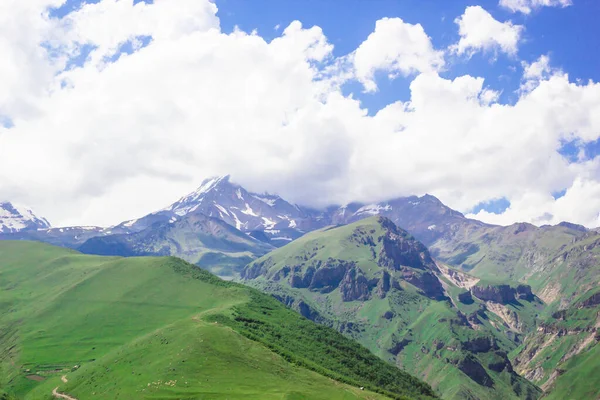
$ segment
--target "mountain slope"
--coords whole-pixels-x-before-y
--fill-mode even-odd
[[[308,318],[333,327],[363,344],[383,359],[394,363],[417,375],[442,392],[444,398],[467,399],[482,399],[537,398],[540,390],[514,372],[506,353],[516,348],[520,335],[517,328],[507,336],[502,313],[519,313],[525,325],[534,317],[541,302],[531,295],[524,298],[489,299],[487,295],[496,292],[495,286],[484,284],[474,280],[468,293],[456,284],[460,281],[447,267],[439,266],[430,256],[425,246],[384,218],[372,217],[345,226],[328,228],[308,234],[284,247],[277,249],[246,267],[242,273],[246,283],[272,294]],[[518,290],[508,287],[507,291],[516,295]]]
[[[91,238],[81,245],[78,250],[88,254],[128,256],[142,256],[147,255],[162,256],[169,255],[176,256],[223,276],[235,276],[242,267],[258,256],[263,255],[272,249],[270,245],[252,238],[220,220],[212,218],[195,211],[180,217],[173,217],[167,222],[158,222],[139,232],[124,234],[100,236]]]
[[[15,205],[9,202],[2,202],[0,205],[0,234],[10,233],[22,231],[41,229],[49,228],[50,224],[46,219],[36,216],[29,208]]]
[[[363,348],[333,331],[302,318],[270,297],[238,284],[224,281],[175,257],[127,258],[90,256],[38,243],[5,241],[0,245],[0,389],[27,399],[51,399],[53,390],[81,399],[195,398],[334,399],[417,398],[433,398],[431,388],[399,370],[383,362]],[[379,391],[383,396],[367,390]]]

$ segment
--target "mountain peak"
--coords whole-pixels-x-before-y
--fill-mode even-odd
[[[224,175],[222,176],[214,176],[210,178],[205,179],[194,193],[199,194],[203,194],[215,189],[221,185],[230,184],[230,175]]]
[[[17,205],[10,202],[0,202],[0,233],[12,233],[27,230],[45,229],[50,228],[50,224],[46,219],[36,216],[30,208],[21,205]]]

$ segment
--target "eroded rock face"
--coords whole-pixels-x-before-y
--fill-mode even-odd
[[[515,294],[516,290],[508,285],[492,285],[480,286],[476,285],[471,288],[472,294],[478,298],[485,301],[490,301],[502,304],[507,304],[516,301]]]
[[[376,289],[376,293],[380,298],[384,298],[391,287],[391,278],[390,274],[386,271],[383,271],[382,277],[378,281]]]
[[[411,270],[403,271],[402,278],[416,287],[422,290],[425,295],[433,299],[442,299],[445,297],[443,287],[437,277],[433,273],[429,272],[419,273]]]
[[[470,290],[473,295],[482,300],[503,304],[513,303],[518,300],[533,301],[535,298],[529,285],[519,285],[515,288],[505,284],[500,284],[496,285],[475,285]]]
[[[340,288],[341,296],[343,301],[368,300],[370,296],[369,282],[359,269],[354,267],[347,271],[339,287]]]
[[[312,281],[313,277],[315,273],[315,268],[312,266],[307,268],[303,274],[300,266],[293,268],[293,273],[290,277],[289,283],[291,287],[296,288],[308,288]]]
[[[255,263],[248,266],[241,271],[241,278],[243,279],[250,280],[255,279],[267,273],[269,267],[263,262],[259,263]]]
[[[325,266],[318,269],[314,274],[310,283],[309,288],[312,290],[318,290],[324,293],[328,293],[338,287],[347,271],[351,266],[350,264],[339,260],[330,260]]]
[[[380,218],[380,223],[387,231],[385,235],[379,238],[382,243],[382,247],[378,256],[378,265],[396,271],[400,270],[403,266],[418,269],[428,269],[435,270],[436,266],[425,246],[416,240],[406,232],[399,229],[391,221],[386,218]]]

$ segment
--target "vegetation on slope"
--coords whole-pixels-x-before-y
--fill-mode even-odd
[[[439,239],[431,245],[438,256],[450,264],[467,271],[476,277],[504,282],[511,280],[531,285],[534,293],[547,304],[539,319],[532,319],[522,331],[526,334],[521,345],[511,352],[511,358],[518,372],[542,387],[546,393],[552,396],[555,391],[562,394],[568,393],[558,387],[565,386],[573,388],[574,379],[564,379],[565,375],[573,377],[571,370],[580,360],[587,359],[581,364],[600,369],[600,360],[595,366],[587,354],[594,351],[600,338],[597,334],[599,326],[600,301],[585,304],[585,299],[595,295],[600,281],[600,234],[596,231],[566,223],[555,226],[536,227],[529,224],[520,223],[505,227],[493,227],[487,226],[458,230],[454,234]],[[600,387],[600,375],[596,375],[586,382],[591,387]]]
[[[313,232],[253,262],[241,273],[248,283],[272,294],[307,317],[332,327],[363,344],[383,359],[396,364],[431,384],[446,398],[465,399],[483,399],[536,398],[540,392],[535,386],[513,372],[507,353],[516,347],[515,339],[521,334],[513,330],[511,340],[505,334],[504,320],[486,307],[486,302],[475,298],[468,304],[462,304],[457,296],[464,291],[445,278],[423,245],[385,219],[374,217],[348,225]],[[534,314],[538,303],[530,299],[501,307]]]
[[[128,258],[89,256],[37,243],[19,242],[1,242],[0,250],[0,387],[17,398],[50,399],[54,388],[79,399],[130,399],[143,398],[166,399],[237,398],[286,399],[315,398],[327,399],[384,398],[372,392],[360,390],[357,386],[365,386],[394,397],[427,398],[431,395],[431,388],[371,355],[362,347],[329,330],[312,330],[312,323],[289,311],[282,305],[252,289],[220,279],[181,260],[170,257],[154,258]],[[239,318],[261,320],[267,328],[254,330],[253,337],[242,326],[237,326]],[[279,327],[281,317],[300,330],[294,336]],[[284,337],[282,341],[268,340],[278,347],[270,349],[260,337],[263,331],[267,337]],[[316,344],[314,332],[330,336],[334,339]],[[359,359],[364,370],[355,368],[355,357]],[[266,306],[271,314],[262,314]]]

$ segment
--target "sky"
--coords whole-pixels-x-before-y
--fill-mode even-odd
[[[399,196],[431,194],[472,218],[503,225],[523,221],[541,225],[569,221],[591,227],[600,226],[600,25],[600,3],[595,0],[486,0],[476,1],[392,0],[359,1],[133,0],[2,0],[0,8],[0,200],[28,205],[55,226],[78,225],[109,226],[162,208],[196,188],[207,177],[226,174],[251,191],[277,193],[291,201],[315,207],[359,201],[374,202]]]

